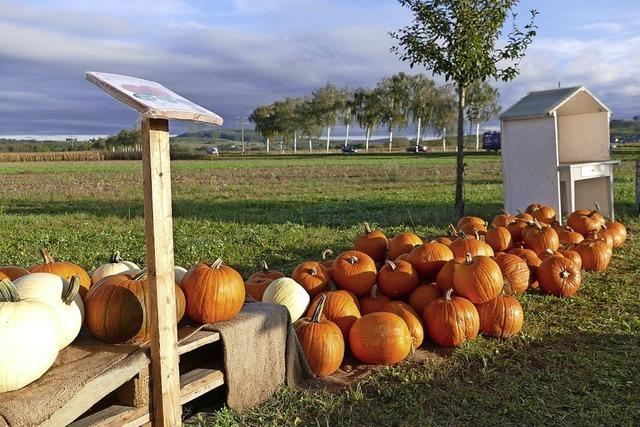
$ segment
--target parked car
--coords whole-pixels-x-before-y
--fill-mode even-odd
[[[428,147],[423,145],[415,145],[407,147],[405,151],[409,153],[423,153],[428,151]]]
[[[348,145],[344,146],[342,146],[341,151],[344,154],[350,154],[357,153],[358,151],[355,147]]]
[[[218,151],[217,147],[208,147],[207,150],[207,154],[214,155],[219,155],[219,151]]]
[[[491,132],[484,132],[483,136],[482,147],[485,150],[490,151],[492,150],[497,151],[501,149],[501,136],[500,132],[493,131]]]

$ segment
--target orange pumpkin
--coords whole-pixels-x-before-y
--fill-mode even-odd
[[[560,253],[566,258],[570,260],[575,264],[578,269],[582,269],[582,259],[580,255],[577,251],[573,250],[573,245],[568,245],[567,247],[563,248],[559,248],[558,252]]]
[[[609,230],[605,229],[604,225],[603,228],[598,232],[592,232],[587,234],[586,238],[593,240],[600,240],[606,243],[607,246],[613,249],[614,245],[614,240],[613,233],[609,232]]]
[[[495,216],[492,221],[492,225],[495,227],[505,227],[505,228],[511,223],[516,220],[516,217],[503,210],[502,213]]]
[[[457,294],[468,299],[474,304],[478,304],[486,302],[498,296],[503,288],[503,278],[498,264],[491,258],[484,256],[479,256],[473,257],[468,253],[464,262],[454,271],[454,288]]]
[[[406,323],[402,318],[395,314],[386,312],[377,312],[366,315],[355,321],[349,333],[349,341],[352,354],[359,360],[368,364],[377,364],[390,365],[404,360],[411,351],[413,341]]]
[[[455,270],[464,262],[464,258],[456,257],[446,262],[445,264],[437,274],[435,282],[437,286],[441,292],[445,292],[449,289],[454,287],[453,279]]]
[[[374,260],[365,253],[358,251],[345,251],[336,258],[332,270],[332,277],[339,288],[351,291],[358,297],[368,294],[376,281],[377,270]]]
[[[331,279],[328,270],[320,263],[313,261],[308,261],[300,264],[295,268],[291,275],[291,278],[301,285],[309,294],[312,298],[321,292],[326,290]]]
[[[260,278],[261,279],[265,279],[273,281],[274,280],[286,276],[282,272],[275,270],[270,270],[265,260],[261,260],[261,271],[254,273],[250,275],[248,281]]]
[[[507,225],[507,228],[511,234],[514,244],[519,242],[523,240],[522,234],[523,230],[527,229],[530,223],[527,221],[520,218],[516,218],[516,219]]]
[[[474,230],[479,231],[486,231],[487,227],[487,222],[483,219],[479,217],[473,216],[464,216],[457,222],[456,229],[465,233],[466,234],[472,234]]]
[[[534,217],[530,214],[526,212],[523,212],[518,209],[517,210],[518,214],[516,215],[516,219],[519,219],[524,221],[528,223],[530,223],[534,221]]]
[[[517,299],[503,292],[494,299],[476,306],[478,312],[480,323],[479,331],[490,336],[503,339],[509,338],[519,333],[522,328],[524,317],[523,309]]]
[[[229,320],[239,313],[244,303],[245,295],[245,288],[242,278],[238,272],[232,268],[223,264],[223,260],[219,258],[210,265],[199,263],[188,271],[183,278],[181,285],[186,297],[187,306],[186,310],[187,314],[193,321],[201,323],[212,323]]]
[[[587,271],[597,271],[601,272],[606,270],[612,257],[612,250],[604,241],[587,239],[576,245],[574,247],[582,259],[582,268]]]
[[[340,328],[334,323],[329,320],[321,318],[327,296],[322,295],[319,300],[312,318],[302,318],[295,322],[294,326],[298,339],[305,354],[308,363],[313,373],[317,376],[331,375],[339,368],[344,356],[345,350],[345,343]]]
[[[388,258],[393,260],[398,258],[402,254],[410,252],[414,247],[423,244],[422,240],[415,234],[411,232],[404,232],[400,233],[393,238],[388,241]]]
[[[569,297],[575,294],[579,288],[581,283],[581,276],[580,269],[576,267],[574,263],[567,258],[552,256],[543,261],[538,270],[537,275],[540,289],[547,294],[563,297]]]
[[[44,263],[32,266],[29,270],[32,273],[40,272],[43,273],[50,273],[58,276],[70,282],[72,276],[78,276],[80,280],[80,294],[83,299],[91,285],[91,279],[87,272],[81,267],[72,263],[60,261],[55,261],[47,249],[42,248],[41,251]]]
[[[564,255],[558,251],[553,251],[550,249],[546,249],[546,250],[539,254],[539,257],[542,262],[544,262],[544,260],[551,256],[557,256],[564,257]]]
[[[374,285],[371,291],[369,296],[362,297],[359,301],[360,305],[360,311],[362,315],[369,314],[369,313],[381,311],[385,304],[391,301],[391,299],[385,295],[378,292],[378,285]]]
[[[374,261],[379,262],[385,260],[388,242],[387,238],[383,232],[379,230],[372,230],[368,222],[364,222],[364,233],[357,237],[354,245],[354,249],[365,253],[371,257]]]
[[[452,297],[453,288],[446,292],[445,296],[432,302],[423,309],[422,318],[429,339],[441,347],[456,347],[467,341],[471,340],[477,337],[479,330],[479,316],[476,307],[468,300],[460,296]]]
[[[100,340],[115,344],[128,343],[144,343],[150,339],[152,319],[150,317],[151,310],[149,292],[149,284],[146,271],[135,273],[125,273],[107,276],[100,280],[87,292],[84,301],[86,325],[94,336]],[[176,283],[175,287],[176,309],[176,319],[178,323],[185,313],[185,296],[180,288]]]
[[[378,274],[378,287],[382,293],[392,298],[400,298],[410,294],[418,285],[420,281],[418,273],[411,263],[406,261],[394,261],[386,260],[384,265],[380,270]]]
[[[536,220],[542,223],[550,224],[556,221],[556,213],[555,209],[549,206],[545,205],[535,204],[528,207],[525,212],[530,214]]]
[[[449,247],[453,254],[453,257],[462,258],[466,257],[466,253],[470,253],[474,256],[482,255],[491,257],[494,256],[494,252],[490,245],[479,239],[475,238],[473,239],[469,236],[463,233],[460,233],[459,238],[452,243]]]
[[[567,223],[572,229],[581,234],[584,235],[594,231],[599,231],[605,223],[605,219],[598,211],[598,207],[596,204],[596,210],[588,210],[584,209],[578,210],[570,214],[567,219]]]
[[[429,284],[424,284],[420,285],[410,294],[409,299],[409,305],[418,313],[422,313],[423,309],[427,305],[432,301],[442,297],[442,293],[438,287],[435,284],[431,283]]]
[[[412,340],[412,351],[418,348],[422,345],[424,338],[424,329],[419,316],[413,308],[406,303],[399,301],[393,301],[388,303],[384,306],[382,311],[396,314],[404,320],[409,330]]]
[[[612,234],[614,239],[614,243],[613,247],[616,248],[621,247],[627,239],[627,232],[626,228],[621,222],[611,221],[605,224],[607,228]]]
[[[579,243],[585,239],[583,235],[574,231],[571,227],[565,226],[567,227],[559,227],[553,228],[556,230],[561,245],[575,244]]]
[[[512,293],[517,295],[525,292],[529,286],[530,276],[530,270],[526,262],[518,256],[511,254],[504,254],[495,258],[495,261],[498,265],[501,271],[504,280],[508,285]]]
[[[29,274],[29,271],[21,267],[17,266],[13,266],[9,265],[10,266],[4,266],[0,267],[0,280],[4,279],[8,279],[14,281],[19,278],[28,274]]]
[[[263,296],[265,291],[268,286],[274,280],[263,278],[255,278],[244,282],[245,293],[253,298],[258,301],[262,301]]]
[[[488,230],[484,237],[487,244],[492,248],[494,252],[502,252],[510,250],[513,246],[513,242],[511,234],[507,228],[499,226],[500,227],[494,227]]]
[[[323,316],[337,325],[342,333],[346,344],[348,341],[350,328],[356,320],[362,316],[357,304],[357,298],[350,292],[343,290],[331,290],[323,292],[315,297],[307,310],[306,317],[312,317],[319,303],[320,297],[324,295],[326,299],[323,311]]]
[[[548,249],[555,251],[559,248],[560,244],[558,235],[555,229],[551,227],[546,227],[535,221],[534,224],[525,235],[523,232],[524,240],[527,247],[538,254],[540,254]]]

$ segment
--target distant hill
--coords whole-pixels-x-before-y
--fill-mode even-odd
[[[611,120],[610,130],[611,138],[620,138],[624,140],[624,142],[640,142],[640,117],[636,120]]]

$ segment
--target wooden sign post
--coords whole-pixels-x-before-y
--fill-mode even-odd
[[[177,342],[174,264],[171,180],[169,142],[169,119],[191,120],[221,125],[223,121],[218,115],[193,103],[155,82],[119,75],[92,72],[88,72],[85,78],[114,97],[142,114],[142,146],[145,232],[147,255],[147,266],[150,284],[150,316],[152,328],[151,335],[151,357],[153,408],[153,424],[160,426],[176,426],[181,424],[180,386],[178,365],[179,359]]]

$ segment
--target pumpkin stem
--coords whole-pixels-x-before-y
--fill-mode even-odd
[[[0,302],[19,302],[20,298],[18,293],[13,283],[8,279],[4,279],[0,281]]]
[[[378,297],[378,285],[376,284],[375,283],[371,290],[370,294],[370,298],[373,299],[377,299]]]
[[[54,259],[46,248],[42,248],[41,251],[42,256],[45,264],[50,264],[54,262]]]
[[[320,323],[323,309],[325,304],[326,299],[326,295],[322,294],[321,294],[316,308],[312,317],[311,322],[316,323]]]
[[[114,251],[109,261],[109,263],[119,263],[123,261],[123,260],[121,257],[120,252],[116,250],[117,251]]]
[[[269,274],[269,268],[267,263],[266,260],[262,260],[261,262],[261,266],[263,273],[267,274],[268,272]]]
[[[321,253],[322,260],[326,261],[327,259],[327,255],[331,256],[333,255],[333,251],[330,249],[324,249]]]
[[[500,209],[500,211],[498,211],[505,215],[509,217],[513,216],[510,213],[504,209]]]
[[[359,262],[359,258],[355,256],[351,256],[348,260],[349,263],[353,265],[354,265]]]
[[[143,280],[147,277],[148,273],[148,269],[146,267],[142,269],[141,269],[138,273],[131,278],[134,280]]]
[[[570,276],[570,274],[567,270],[563,270],[560,274],[560,277],[563,279],[565,279]]]
[[[373,231],[372,230],[369,223],[367,222],[365,222],[363,223],[365,234],[369,234]]]
[[[309,275],[313,276],[317,276],[318,274],[318,269],[314,266],[313,266],[309,268],[308,273]]]
[[[465,263],[468,265],[473,263],[473,257],[471,253],[467,252],[465,255]]]
[[[392,271],[395,271],[397,268],[397,266],[395,262],[387,259],[386,261],[385,259],[385,263],[388,264]]]
[[[66,305],[70,305],[75,299],[79,292],[80,286],[80,277],[73,275],[70,280],[66,292],[63,291],[62,300]]]
[[[451,296],[453,292],[453,288],[449,288],[445,294],[445,299],[447,302],[451,301]]]
[[[467,240],[468,240],[468,238],[466,234],[465,235],[464,231],[460,231],[458,232],[458,236],[460,239]]]
[[[222,258],[217,258],[210,266],[211,268],[216,269],[220,269],[223,263]]]
[[[453,225],[454,224],[449,224],[448,227],[448,231],[451,236],[454,237],[458,235],[458,231],[456,229]]]
[[[512,288],[508,280],[505,280],[503,284],[503,287],[501,291],[501,294],[510,295],[512,295]]]

